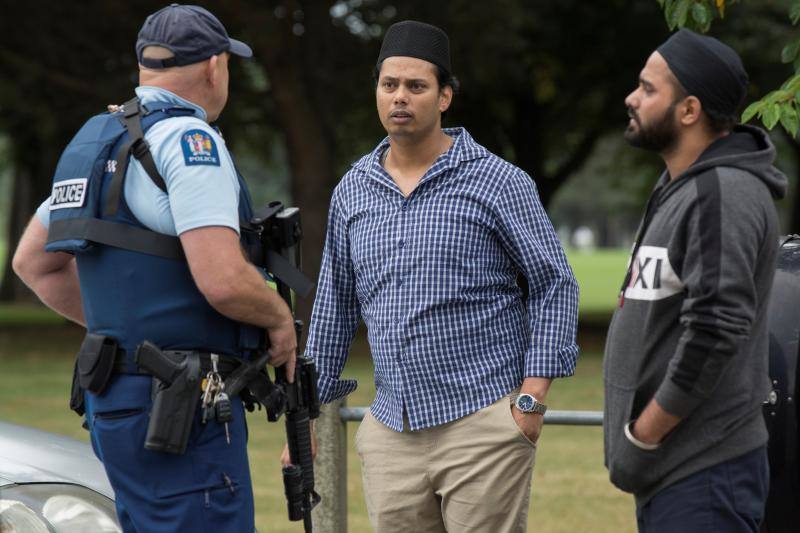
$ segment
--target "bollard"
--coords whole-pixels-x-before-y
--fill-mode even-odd
[[[346,404],[343,399],[321,406],[320,415],[315,424],[317,440],[317,454],[315,462],[315,488],[322,498],[320,504],[311,512],[315,533],[346,533],[347,529],[347,443],[346,422],[339,416],[339,410]]]

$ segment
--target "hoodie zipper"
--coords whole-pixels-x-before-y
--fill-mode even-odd
[[[657,209],[656,204],[664,187],[656,187],[648,200],[645,211],[643,222],[637,234],[627,270],[620,291],[618,302],[620,308],[624,307],[625,291],[631,281],[635,261],[643,238],[648,228]]]

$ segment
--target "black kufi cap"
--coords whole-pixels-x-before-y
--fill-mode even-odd
[[[697,97],[704,108],[728,115],[735,114],[745,97],[748,77],[739,55],[729,46],[712,37],[701,35],[686,29],[680,29],[656,50],[664,59],[675,76],[689,94]]]
[[[451,74],[450,50],[448,37],[444,31],[437,27],[429,24],[410,20],[396,23],[389,27],[385,35],[380,51],[377,63],[379,64],[388,57],[399,56],[415,57],[432,63]]]
[[[139,33],[136,45],[136,52],[139,63],[148,68],[156,69],[187,65],[206,60],[212,56],[227,52],[244,57],[252,57],[252,51],[249,46],[240,41],[230,38],[221,22],[210,11],[198,6],[174,3],[148,16]],[[143,57],[144,49],[149,46],[158,46],[166,48],[173,53],[173,57],[161,59]]]

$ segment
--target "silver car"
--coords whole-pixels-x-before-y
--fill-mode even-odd
[[[94,455],[89,444],[66,437],[18,425],[0,422],[0,533],[122,533],[115,511],[114,495],[102,465]]]

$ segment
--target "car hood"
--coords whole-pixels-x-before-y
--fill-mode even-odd
[[[32,483],[69,483],[83,486],[112,499],[114,494],[102,464],[95,456],[89,444],[67,437],[15,424],[0,422],[0,485]]]

